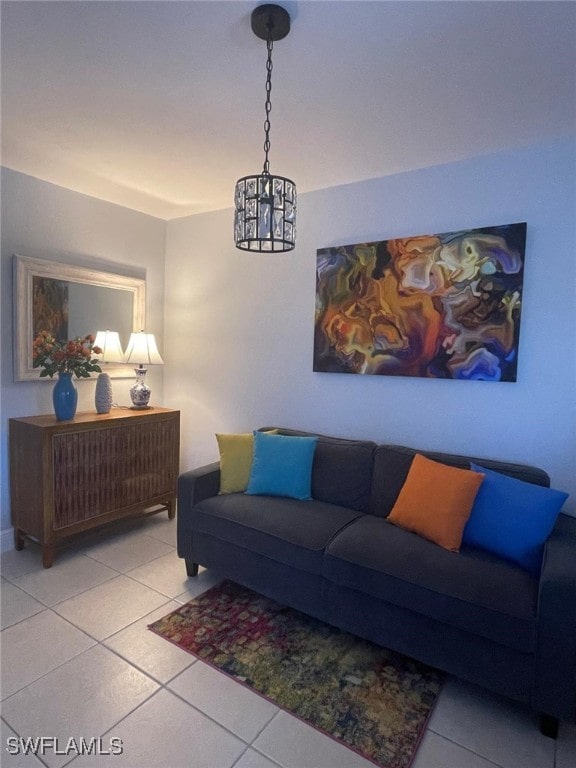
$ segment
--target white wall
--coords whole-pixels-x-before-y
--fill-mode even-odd
[[[217,458],[214,432],[248,430],[268,423],[329,433],[535,464],[549,471],[554,486],[572,493],[568,508],[576,514],[576,315],[575,144],[571,139],[301,195],[298,212],[298,246],[292,253],[273,255],[248,254],[233,248],[231,209],[169,222],[167,238],[164,393],[167,404],[182,410],[182,470]],[[517,384],[313,373],[312,365],[316,249],[322,247],[523,221],[528,223],[526,259]]]
[[[1,391],[0,454],[0,488],[1,531],[5,531],[10,528],[7,440],[8,418],[53,412],[51,397],[53,385],[49,380],[14,382],[12,356],[12,254],[65,262],[147,279],[146,327],[155,334],[163,351],[165,222],[161,220],[58,187],[6,169],[2,169],[2,210],[0,372]],[[94,410],[94,392],[96,377],[88,381],[78,381],[79,410]],[[112,380],[115,401],[121,404],[130,404],[129,390],[133,379]],[[162,405],[162,371],[150,369],[147,378],[152,389],[152,399]]]

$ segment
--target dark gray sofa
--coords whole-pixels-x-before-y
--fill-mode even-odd
[[[527,705],[541,715],[541,731],[554,737],[560,720],[574,720],[576,712],[576,519],[561,513],[546,546],[540,578],[487,552],[463,546],[459,553],[450,552],[421,537],[385,521],[404,483],[416,450],[405,447],[319,436],[313,464],[312,501],[237,493],[219,495],[219,463],[215,463],[180,475],[178,494],[178,555],[185,559],[188,576],[196,576],[200,564],[258,592],[363,637]],[[549,486],[549,476],[538,468],[464,456],[418,451],[427,457],[456,467],[469,468],[470,461],[530,483]],[[279,428],[280,434],[305,436],[311,433]]]

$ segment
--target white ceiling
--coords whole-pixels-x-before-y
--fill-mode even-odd
[[[231,206],[236,178],[262,170],[266,45],[250,31],[250,13],[258,3],[240,0],[107,2],[2,2],[2,164],[9,168],[165,219]],[[576,2],[381,1],[279,0],[292,16],[292,32],[274,45],[270,170],[293,178],[302,192],[447,162],[573,134],[576,126],[575,83]]]

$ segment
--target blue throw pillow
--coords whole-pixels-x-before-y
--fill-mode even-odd
[[[485,479],[477,494],[470,516],[463,533],[462,543],[494,553],[518,565],[535,575],[539,574],[542,561],[544,545],[554,526],[558,515],[569,494],[516,479],[471,463],[471,469],[485,474]]]
[[[254,452],[251,473],[246,493],[252,495],[263,495],[282,496],[305,500],[311,499],[312,467],[317,438],[313,436],[300,437],[270,434],[256,431],[254,435]]]

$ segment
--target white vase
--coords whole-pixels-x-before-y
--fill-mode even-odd
[[[147,409],[151,406],[148,405],[151,393],[151,389],[145,382],[145,378],[147,371],[144,367],[134,368],[136,376],[136,382],[130,389],[130,394],[133,405],[130,407],[133,409]]]
[[[102,414],[110,413],[109,412],[111,408],[113,399],[112,392],[112,387],[110,377],[107,373],[100,373],[97,380],[95,394],[95,404],[97,413]]]

